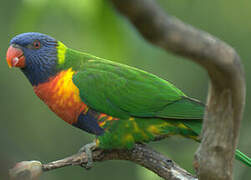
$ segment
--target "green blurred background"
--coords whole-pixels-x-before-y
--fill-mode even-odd
[[[83,51],[102,57],[140,68],[153,73],[172,82],[187,94],[205,102],[208,84],[208,77],[205,71],[197,65],[159,49],[146,42],[125,18],[115,11],[109,1],[99,0],[63,0],[59,1],[51,0],[0,0],[0,9],[0,92],[0,180],[6,180],[8,170],[16,162],[24,160],[39,160],[45,163],[62,158],[76,152],[82,145],[91,141],[93,137],[82,131],[68,125],[51,112],[35,95],[30,84],[21,72],[17,69],[9,69],[5,60],[5,55],[10,39],[20,33],[34,31],[48,34],[63,42],[69,47]],[[198,0],[158,0],[162,7],[171,14],[196,27],[204,30],[218,37],[233,46],[241,56],[246,70],[247,98],[245,113],[240,132],[239,149],[251,156],[250,119],[251,97],[251,62],[250,43],[251,25],[250,21],[251,15],[251,1],[217,0],[204,1]],[[96,163],[94,168],[89,171],[79,167],[69,167],[45,173],[41,179],[51,180],[74,179],[74,180],[87,179],[91,180],[98,179],[118,179],[122,180],[133,179],[156,180],[161,179],[147,170],[132,163],[123,161],[111,161],[107,162]],[[176,137],[159,142],[151,143],[154,148],[173,159],[186,169],[192,172],[193,155],[198,145],[194,141]],[[251,176],[251,171],[235,160],[235,179],[248,180]]]

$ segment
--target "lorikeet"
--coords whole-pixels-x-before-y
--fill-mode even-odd
[[[187,96],[172,84],[150,73],[131,67],[97,57],[68,48],[61,42],[47,35],[39,33],[26,33],[15,36],[10,42],[10,46],[7,52],[7,62],[10,67],[19,67],[28,79],[33,87],[36,95],[48,105],[50,109],[66,122],[87,132],[96,135],[96,141],[82,148],[88,153],[91,164],[91,160],[90,148],[97,147],[105,149],[126,148],[132,148],[135,143],[143,143],[166,137],[173,135],[179,135],[199,141],[199,136],[201,128],[204,110],[205,106],[200,102]],[[251,160],[237,149],[235,157],[251,167]]]

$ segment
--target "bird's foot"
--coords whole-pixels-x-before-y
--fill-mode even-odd
[[[93,150],[95,149],[97,145],[96,142],[92,142],[92,143],[87,144],[82,147],[79,151],[81,154],[81,152],[85,152],[87,157],[87,164],[81,164],[81,166],[88,170],[92,168],[93,164],[92,151]]]

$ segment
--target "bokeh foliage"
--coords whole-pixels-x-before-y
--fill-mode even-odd
[[[46,33],[60,40],[70,47],[91,53],[95,55],[140,68],[158,75],[163,78],[172,82],[187,94],[205,102],[207,92],[208,80],[206,72],[199,66],[168,53],[146,42],[124,17],[114,10],[108,1],[100,0],[11,0],[0,0],[0,9],[0,92],[0,179],[6,179],[7,170],[17,161],[37,159],[46,162],[62,158],[75,152],[83,145],[91,141],[94,137],[66,124],[50,111],[34,94],[31,86],[21,72],[17,69],[9,69],[5,60],[5,55],[9,41],[13,36],[20,33],[32,31]],[[185,21],[214,35],[227,42],[235,48],[241,56],[246,70],[247,93],[246,108],[244,118],[242,122],[239,145],[239,149],[251,156],[250,120],[251,96],[251,62],[250,43],[251,25],[250,21],[251,13],[250,9],[251,1],[217,0],[206,1],[196,0],[158,0],[162,7],[170,13]],[[129,162],[122,161],[97,163],[92,170],[86,171],[78,167],[65,168],[47,173],[41,178],[50,180],[73,179],[118,179],[122,180],[135,179],[156,180],[160,178],[148,171]],[[176,161],[183,167],[192,172],[193,154],[198,144],[192,141],[178,137],[173,137],[160,142],[151,144],[156,149],[167,155]],[[251,173],[248,169],[235,160],[235,179],[250,179]]]

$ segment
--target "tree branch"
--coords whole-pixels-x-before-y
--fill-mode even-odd
[[[152,0],[110,0],[118,10],[128,18],[146,40],[173,53],[187,57],[203,66],[207,71],[211,79],[211,84],[209,89],[207,105],[208,108],[205,113],[202,134],[202,142],[196,153],[196,161],[195,163],[199,178],[205,180],[228,180],[232,179],[232,175],[233,157],[237,142],[240,123],[244,106],[245,94],[245,80],[242,65],[239,57],[235,50],[225,43],[205,32],[196,29],[167,14]],[[174,180],[194,180],[194,177],[162,155],[142,145],[136,145],[133,150],[114,150],[110,151],[94,150],[94,161],[101,161],[113,159],[128,160],[136,163],[149,169],[165,179]],[[71,165],[75,165],[86,164],[87,160],[85,153],[73,155],[64,159],[42,165],[39,161],[23,162],[16,165],[10,172],[12,179],[21,179],[20,176],[36,179],[42,172]]]
[[[176,163],[157,152],[144,145],[140,144],[136,144],[136,146],[131,150],[112,150],[108,151],[100,150],[93,150],[93,159],[95,162],[99,162],[107,160],[126,160],[131,161],[144,167],[154,172],[165,179],[172,180],[198,180],[183,169],[179,167]],[[67,166],[87,164],[87,157],[85,153],[82,153],[78,153],[60,160],[48,163],[43,165],[37,161],[30,161],[22,162],[18,164],[10,171],[11,179],[13,180],[28,179],[38,179],[40,175],[44,172],[63,167]]]
[[[119,11],[128,18],[146,40],[175,54],[190,58],[194,62],[198,63],[206,69],[211,79],[211,82],[208,94],[207,109],[205,113],[202,134],[202,141],[196,153],[196,164],[199,178],[205,180],[227,180],[232,179],[233,158],[238,138],[240,122],[241,121],[245,102],[245,82],[244,73],[240,58],[233,48],[208,33],[198,30],[163,12],[163,10],[152,0],[110,0]]]

